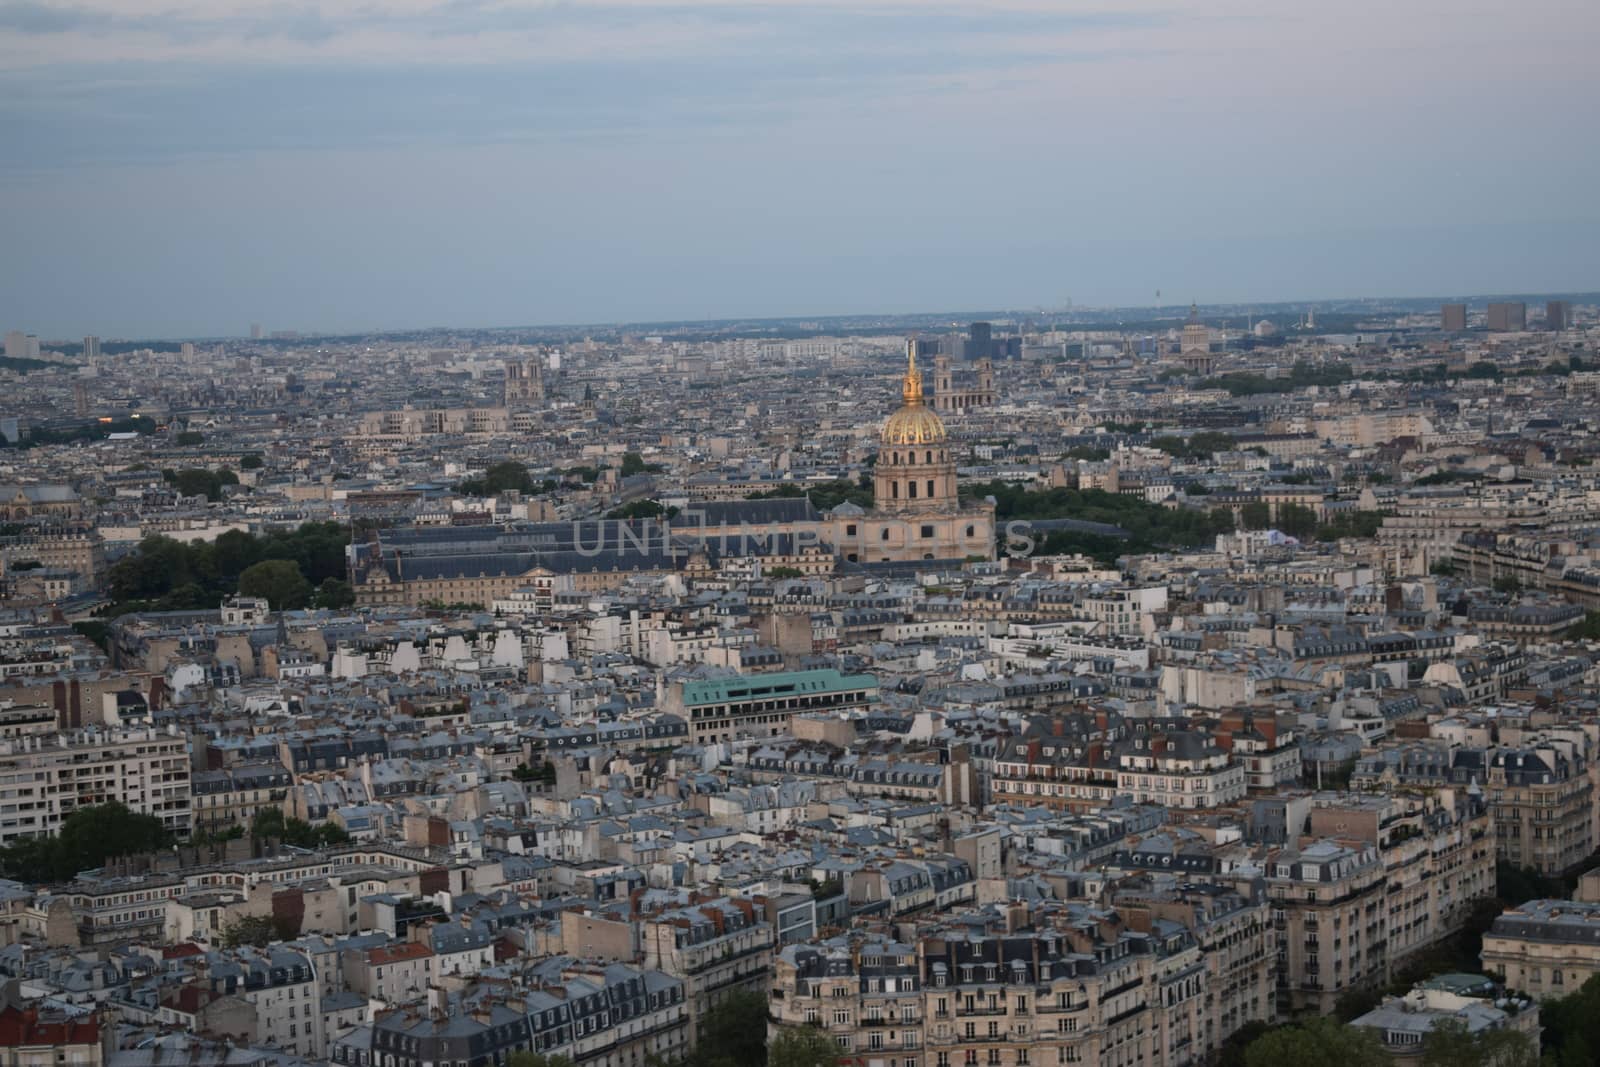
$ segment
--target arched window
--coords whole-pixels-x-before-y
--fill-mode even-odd
[[[930,449],[926,454],[925,462],[931,464],[933,461],[933,453]]]

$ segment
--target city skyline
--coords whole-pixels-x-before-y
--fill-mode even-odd
[[[0,233],[19,249],[0,274],[0,319],[49,335],[230,335],[252,320],[332,332],[451,323],[573,322],[818,314],[967,305],[1140,304],[1160,290],[1176,300],[1296,300],[1314,294],[1593,288],[1590,256],[1600,225],[1584,194],[1600,175],[1600,151],[1573,135],[1597,86],[1581,49],[1598,17],[1589,6],[1561,3],[1454,9],[1443,19],[1375,6],[1296,12],[1256,3],[1121,7],[1013,1],[975,13],[944,5],[629,3],[596,6],[312,5],[285,17],[255,2],[168,5],[157,15],[133,0],[101,0],[75,9],[10,4],[0,12],[0,119],[18,149],[0,163]],[[1536,166],[1516,146],[1538,146]]]

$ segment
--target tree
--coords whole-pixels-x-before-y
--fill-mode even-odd
[[[265,560],[248,568],[239,575],[238,591],[241,596],[266,598],[272,608],[279,610],[294,610],[306,607],[312,593],[312,587],[302,574],[298,565],[288,560]]]
[[[1464,1022],[1455,1018],[1437,1020],[1422,1042],[1421,1067],[1534,1067],[1538,1059],[1536,1050],[1524,1033],[1505,1029],[1471,1033]]]
[[[180,446],[189,446],[202,444],[204,440],[204,436],[198,431],[179,431],[175,436],[175,443]]]
[[[629,451],[624,453],[621,463],[620,470],[621,475],[625,477],[638,474],[660,472],[663,468],[661,464],[646,463],[641,455],[636,452]]]
[[[167,848],[173,839],[158,817],[134,813],[119,801],[77,809],[65,818],[56,836],[25,838],[0,851],[0,867],[8,877],[31,883],[60,882],[72,879],[78,872],[103,866],[107,858]]]
[[[239,465],[241,470],[255,470],[263,467],[264,461],[261,455],[252,453],[242,457]]]
[[[1310,508],[1303,505],[1292,503],[1285,503],[1279,506],[1275,522],[1276,527],[1287,535],[1303,540],[1311,537],[1316,532],[1318,524],[1316,512]]]
[[[1374,1009],[1382,1003],[1383,997],[1381,990],[1370,986],[1356,986],[1347,990],[1337,998],[1333,1015],[1341,1021],[1348,1023]]]
[[[833,1039],[816,1027],[782,1027],[767,1045],[767,1067],[834,1067],[839,1057],[839,1048]]]
[[[1240,509],[1240,522],[1245,530],[1266,530],[1272,525],[1271,508],[1267,503],[1262,501],[1251,501],[1243,505]]]
[[[1284,1027],[1267,1032],[1251,1043],[1245,1054],[1245,1067],[1283,1067],[1291,1064],[1295,1067],[1388,1067],[1390,1060],[1378,1037],[1370,1030],[1344,1025],[1329,1017],[1316,1017],[1299,1026]]]
[[[277,938],[277,925],[271,916],[246,916],[224,927],[222,934],[223,947],[230,948],[248,945],[260,948],[266,946]]]
[[[349,843],[351,839],[347,831],[335,824],[328,822],[315,827],[302,820],[286,816],[282,810],[277,808],[262,808],[253,817],[250,831],[252,838],[259,840],[270,839],[292,846],[311,849]]]
[[[763,570],[764,576],[773,579],[789,579],[802,577],[803,573],[800,569],[787,566],[774,566]]]
[[[660,517],[664,515],[670,516],[676,512],[653,500],[643,499],[629,502],[629,503],[606,513],[605,519],[628,520]]]
[[[456,489],[463,494],[474,496],[494,496],[507,491],[516,491],[530,496],[538,491],[525,465],[513,460],[506,460],[490,466],[481,478],[464,481]]]
[[[211,471],[200,468],[186,468],[179,470],[163,470],[163,477],[181,496],[204,496],[210,501],[221,500],[224,485],[239,485],[237,474],[225,468]]]
[[[520,1050],[510,1054],[506,1061],[506,1067],[574,1067],[573,1061],[564,1055],[556,1054],[547,1054],[529,1051]]]
[[[728,995],[706,1012],[699,1022],[697,1044],[686,1059],[687,1067],[751,1067],[765,1062],[768,1009],[766,998],[750,990],[738,990]]]
[[[353,588],[349,582],[331,577],[324,580],[318,588],[315,601],[316,608],[340,609],[352,606],[356,602]]]

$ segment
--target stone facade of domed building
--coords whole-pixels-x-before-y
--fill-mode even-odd
[[[907,372],[903,379],[902,404],[886,421],[881,432],[878,457],[874,472],[874,506],[870,511],[845,504],[831,512],[833,542],[843,561],[868,562],[944,559],[959,561],[972,557],[994,558],[995,526],[992,506],[962,504],[958,496],[956,466],[942,419],[927,403],[913,342],[909,342]]]

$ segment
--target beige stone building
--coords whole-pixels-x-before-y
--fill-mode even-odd
[[[22,838],[56,833],[67,816],[78,808],[119,801],[136,813],[157,816],[170,831],[186,836],[191,826],[191,791],[188,741],[184,735],[153,730],[66,732],[52,737],[22,737],[0,743],[0,787],[6,794],[0,809],[0,845]]]
[[[1534,900],[1502,913],[1484,935],[1481,957],[1485,971],[1500,978],[1508,988],[1542,999],[1554,999],[1575,991],[1600,971],[1600,904],[1558,900]]]
[[[1486,791],[1494,810],[1498,856],[1506,862],[1551,875],[1562,874],[1587,858],[1594,850],[1594,789],[1590,767],[1592,752],[1585,736],[1568,733],[1495,749],[1488,765]]]

